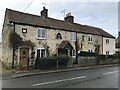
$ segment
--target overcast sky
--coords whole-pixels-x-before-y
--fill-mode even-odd
[[[48,10],[48,16],[54,18],[63,20],[64,18],[64,13],[61,13],[61,11],[65,10],[66,15],[69,12],[74,16],[76,24],[77,23],[98,27],[103,29],[109,33],[116,37],[118,36],[118,1],[120,0],[106,0],[106,2],[103,1],[105,0],[67,0],[67,2],[64,1],[66,0],[59,0],[59,2],[56,0],[5,0],[1,0],[0,5],[0,34],[2,30],[3,21],[4,19],[5,9],[7,8],[19,11],[33,14],[38,15],[40,15],[40,11],[42,10],[43,6],[47,6],[46,7]],[[26,7],[30,4],[30,5],[26,10]],[[0,41],[1,39],[1,35],[0,36]],[[30,3],[32,1],[31,5]],[[45,4],[42,4],[43,3]]]

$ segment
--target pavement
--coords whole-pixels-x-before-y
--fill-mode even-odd
[[[38,75],[47,74],[54,73],[65,72],[79,70],[89,69],[100,68],[109,67],[116,66],[119,64],[114,64],[110,65],[103,65],[95,66],[85,67],[81,67],[67,68],[60,68],[49,70],[32,70],[18,71],[16,72],[14,69],[11,73],[5,74],[2,75],[2,80],[12,79],[17,78],[29,76]]]

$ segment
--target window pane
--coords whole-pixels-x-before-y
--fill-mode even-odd
[[[89,35],[88,41],[90,41],[90,37]]]
[[[40,49],[37,49],[37,58],[41,57],[40,56]]]
[[[38,37],[41,37],[41,29],[38,29]]]
[[[109,39],[106,39],[106,43],[109,43]]]
[[[91,40],[92,42],[92,38],[91,36]]]
[[[92,41],[92,36],[90,34],[88,37],[88,41]]]
[[[107,44],[107,40],[106,38],[106,42]]]
[[[106,55],[109,55],[109,51],[106,51]]]
[[[70,40],[76,40],[76,33],[72,32],[70,34]]]
[[[91,51],[92,53],[92,50]]]
[[[72,56],[75,56],[75,52],[76,53],[74,49],[72,52]]]
[[[70,33],[70,40],[72,40],[72,33]]]
[[[76,40],[76,33],[73,33],[74,37],[73,39]]]
[[[45,49],[41,49],[41,57],[45,57]]]
[[[42,29],[42,38],[45,38],[45,29]]]

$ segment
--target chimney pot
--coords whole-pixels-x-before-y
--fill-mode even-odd
[[[44,10],[47,8],[43,7],[43,11]]]
[[[74,22],[74,17],[70,14],[72,13],[69,13],[65,15],[67,16],[63,19],[66,21],[72,23]]]
[[[44,6],[43,9],[41,12],[41,16],[45,18],[49,17],[48,16],[48,8],[47,10]]]

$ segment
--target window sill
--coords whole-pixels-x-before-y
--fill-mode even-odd
[[[39,38],[37,37],[38,40],[45,40],[47,38]]]
[[[81,40],[81,42],[85,42],[85,40]]]
[[[70,40],[71,42],[75,42],[77,40]]]
[[[88,41],[88,44],[92,44],[93,42],[92,41]]]

